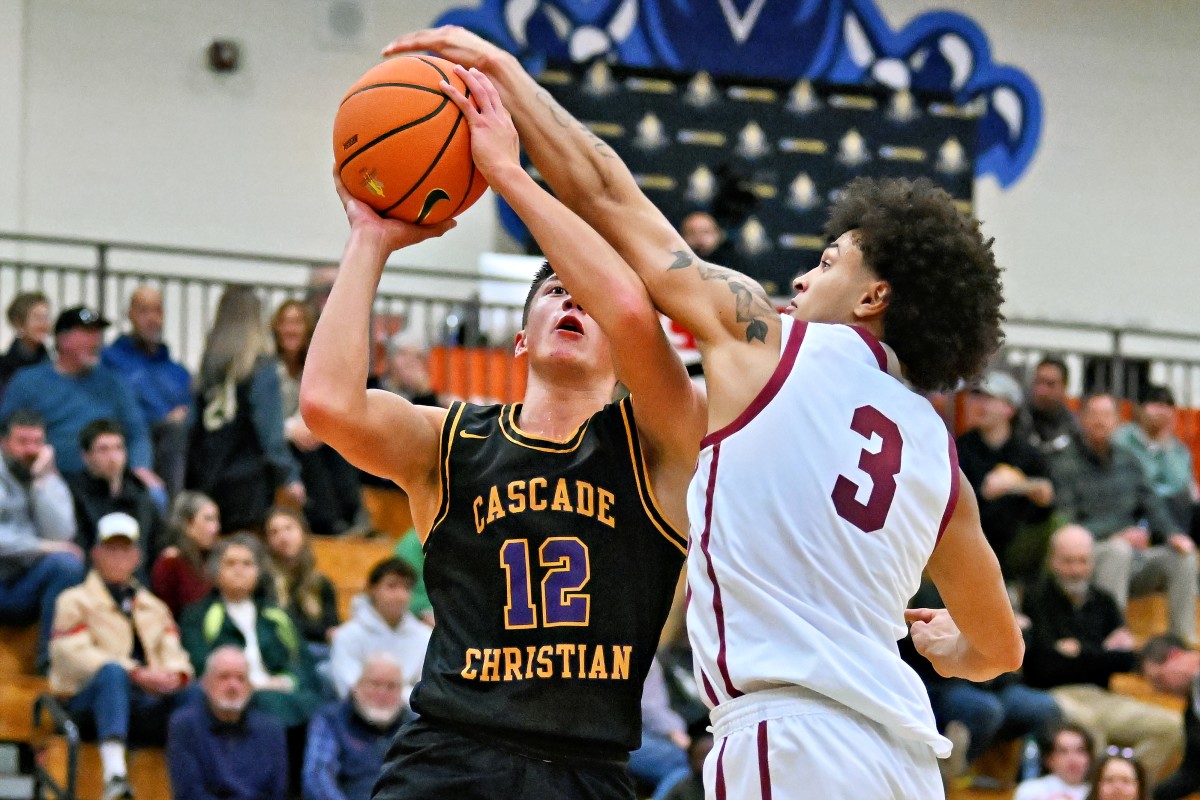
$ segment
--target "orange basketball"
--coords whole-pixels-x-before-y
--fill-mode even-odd
[[[480,197],[488,185],[472,161],[468,123],[458,108],[439,88],[439,81],[446,80],[467,95],[463,82],[453,73],[453,63],[435,56],[396,56],[373,67],[350,88],[341,103],[334,122],[333,143],[338,172],[351,194],[385,216],[419,224],[434,224],[460,214]]]

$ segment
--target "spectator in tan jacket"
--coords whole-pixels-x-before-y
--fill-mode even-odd
[[[68,711],[82,723],[94,723],[99,742],[104,782],[102,800],[116,800],[133,797],[127,778],[125,751],[132,724],[138,736],[161,744],[165,739],[166,721],[180,699],[180,691],[194,674],[168,607],[133,579],[141,558],[138,523],[128,515],[117,511],[98,520],[96,542],[91,551],[93,568],[83,583],[61,594],[56,604],[49,677],[51,691],[65,699]]]

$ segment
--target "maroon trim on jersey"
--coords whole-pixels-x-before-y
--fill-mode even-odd
[[[849,327],[856,332],[872,352],[880,369],[887,372],[888,368],[888,361],[887,354],[883,346],[880,342],[872,333],[861,327],[856,325],[850,325]]]
[[[792,327],[779,362],[767,383],[759,393],[735,420],[724,427],[704,437],[701,443],[701,449],[714,445],[743,428],[765,408],[778,392],[792,369],[807,328],[807,322],[793,319]]]
[[[702,667],[700,671],[701,678],[705,692],[713,707],[719,705],[719,698],[718,698],[710,680]]]
[[[723,762],[723,754],[729,737],[724,737],[721,742],[721,746],[718,755],[716,770],[716,785],[715,789],[716,795],[716,800],[726,800],[726,789]]]
[[[713,449],[708,482],[706,490],[705,517],[704,526],[701,537],[701,549],[706,560],[708,576],[713,588],[712,604],[719,642],[717,664],[725,690],[731,698],[741,697],[743,693],[735,688],[728,672],[723,603],[709,548],[713,505],[720,450],[718,443]]]
[[[948,525],[959,498],[960,487],[959,470],[959,463],[955,441],[952,435],[948,434],[949,444],[948,448],[951,477],[951,486],[946,508],[943,514],[935,543],[935,548],[940,541]]]
[[[760,784],[760,791],[762,800],[771,800],[772,796],[768,757],[767,720],[763,720],[758,725],[757,738],[758,765]]]

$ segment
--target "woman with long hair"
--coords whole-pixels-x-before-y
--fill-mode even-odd
[[[172,504],[168,527],[172,542],[157,558],[151,571],[151,586],[153,593],[167,604],[177,620],[184,607],[208,594],[213,589],[204,564],[220,530],[220,513],[216,504],[205,494],[193,491],[181,491]]]
[[[206,342],[197,381],[197,413],[189,447],[186,486],[208,494],[220,506],[224,531],[260,528],[277,490],[282,489],[300,506],[306,499],[298,465],[284,439],[280,385],[275,359],[269,355],[262,320],[262,306],[252,287],[230,285],[221,296]]]
[[[253,534],[239,531],[217,542],[209,555],[207,567],[214,588],[208,596],[188,606],[180,618],[181,639],[194,664],[203,666],[209,653],[223,645],[233,645],[244,650],[249,664],[249,680],[255,691],[255,702],[264,710],[275,715],[286,728],[302,726],[320,703],[317,681],[308,652],[291,617],[260,590],[260,579],[265,567],[261,544]]]
[[[302,513],[292,507],[276,506],[268,512],[264,530],[267,547],[267,571],[278,605],[290,613],[304,639],[309,643],[311,653],[318,659],[326,658],[333,631],[340,622],[336,602],[336,594],[330,580],[318,571],[306,521]]]
[[[1109,754],[1098,763],[1091,790],[1085,800],[1149,800],[1146,772],[1140,763],[1135,760],[1131,754],[1113,754],[1110,749]]]
[[[362,506],[359,472],[334,450],[321,442],[310,432],[299,412],[299,384],[312,335],[316,324],[316,311],[311,305],[297,299],[287,299],[277,308],[270,321],[278,363],[277,370],[280,380],[284,432],[294,457],[300,465],[302,481],[308,494],[304,510],[313,532],[323,535],[336,535],[344,532],[353,526]]]

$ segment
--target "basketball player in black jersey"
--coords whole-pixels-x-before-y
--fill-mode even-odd
[[[506,114],[488,107],[489,97],[455,98],[472,122],[474,159],[487,179],[525,221],[558,273],[543,268],[531,287],[514,353],[528,357],[528,384],[523,404],[484,407],[456,402],[448,409],[417,407],[393,394],[366,390],[369,310],[385,260],[392,251],[447,231],[453,223],[423,229],[380,217],[337,185],[352,228],[336,282],[312,341],[301,389],[301,410],[314,433],[359,467],[394,480],[409,493],[415,525],[425,540],[425,578],[437,621],[420,681],[410,700],[421,718],[401,731],[391,749],[374,795],[383,800],[418,798],[633,798],[624,760],[640,743],[640,693],[674,594],[687,545],[684,498],[706,422],[704,400],[671,347],[641,281],[591,228],[534,183],[519,165],[516,132]],[[618,375],[631,395],[612,403]]]

